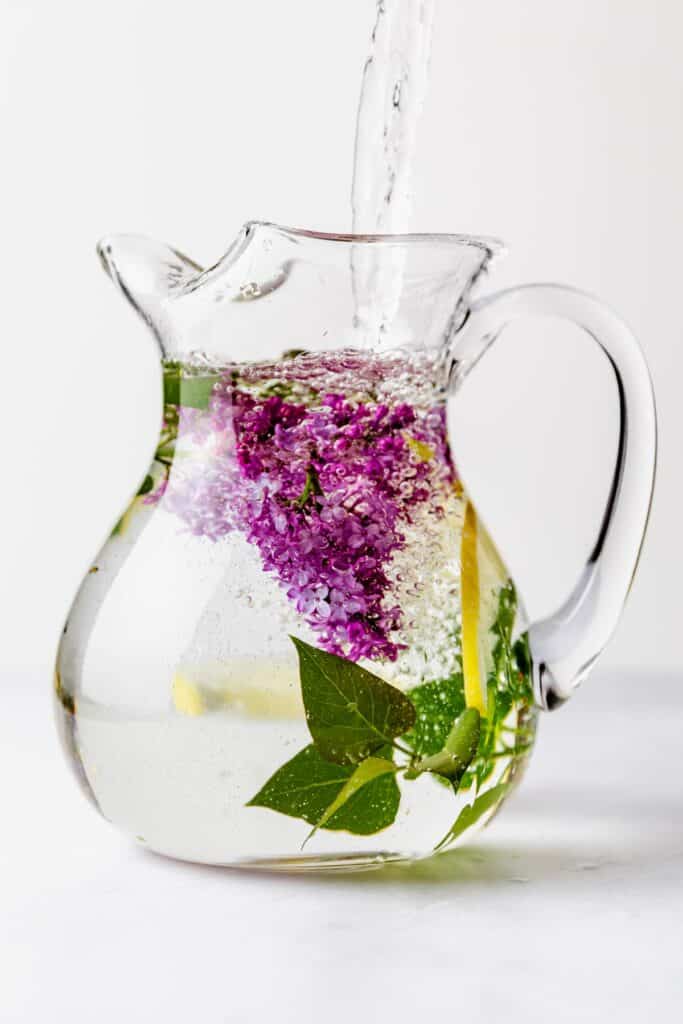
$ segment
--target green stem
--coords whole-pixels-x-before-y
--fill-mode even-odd
[[[512,748],[505,748],[497,752],[488,755],[488,760],[500,759],[506,757],[516,757],[525,753],[531,749],[531,744],[528,744]]]
[[[311,464],[307,470],[305,485],[301,495],[296,499],[295,504],[298,508],[303,508],[311,495],[312,494],[321,495],[322,491],[315,470]]]

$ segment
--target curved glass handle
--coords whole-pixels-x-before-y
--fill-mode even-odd
[[[590,295],[558,285],[531,285],[504,291],[474,303],[453,344],[455,387],[463,379],[508,323],[525,316],[549,316],[569,320],[585,330],[601,348],[614,372],[619,400],[619,440],[614,474],[606,508],[596,543],[568,599],[552,616],[529,626],[529,637],[534,669],[535,696],[539,706],[550,710],[563,702],[586,675],[615,629],[632,582],[645,533],[653,491],[656,459],[656,419],[654,397],[645,359],[633,334],[616,315]]]

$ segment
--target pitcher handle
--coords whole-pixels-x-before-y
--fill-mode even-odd
[[[608,499],[595,545],[569,597],[553,615],[529,626],[536,703],[547,711],[563,703],[586,675],[615,630],[636,569],[646,529],[654,484],[657,439],[655,402],[647,365],[634,335],[618,317],[594,297],[568,287],[551,284],[539,284],[513,288],[484,298],[473,304],[453,346],[455,387],[510,322],[526,316],[547,316],[569,320],[587,332],[602,350],[613,370],[619,398],[619,436],[615,468]]]

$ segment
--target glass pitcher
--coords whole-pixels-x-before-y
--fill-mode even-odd
[[[615,627],[635,570],[650,505],[655,463],[655,413],[648,373],[637,343],[624,325],[593,298],[555,285],[522,287],[473,302],[471,290],[500,246],[494,240],[448,235],[358,236],[323,234],[253,222],[246,225],[224,258],[208,271],[164,245],[131,235],[105,239],[98,249],[106,270],[154,333],[163,367],[164,417],[149,471],[85,577],[64,627],[57,659],[55,691],[60,735],[84,791],[103,816],[154,851],[196,862],[290,868],[356,867],[427,855],[458,842],[488,821],[518,783],[533,746],[538,711],[561,704],[593,664]],[[448,411],[466,377],[509,321],[530,314],[573,320],[593,337],[613,367],[620,401],[620,440],[609,500],[592,554],[566,603],[546,621],[528,623],[517,591],[459,475],[457,443],[449,443]]]

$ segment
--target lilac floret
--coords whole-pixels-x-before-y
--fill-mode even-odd
[[[285,399],[278,394],[259,395],[246,372],[236,384],[233,372],[226,372],[214,389],[207,412],[183,409],[179,434],[202,448],[175,463],[163,496],[164,506],[179,516],[192,534],[216,540],[238,530],[258,549],[265,570],[273,574],[300,615],[316,633],[321,647],[355,661],[361,658],[395,661],[401,648],[396,637],[402,623],[401,609],[392,602],[387,570],[392,557],[405,543],[404,525],[411,522],[417,507],[428,502],[432,511],[442,515],[445,496],[452,492],[455,476],[448,449],[443,407],[417,411],[409,404],[353,398],[335,391],[311,392],[306,400]],[[346,355],[341,377],[368,370]],[[278,379],[295,380],[291,365]],[[304,383],[317,380],[314,366]],[[326,381],[329,385],[329,356],[325,357]]]

